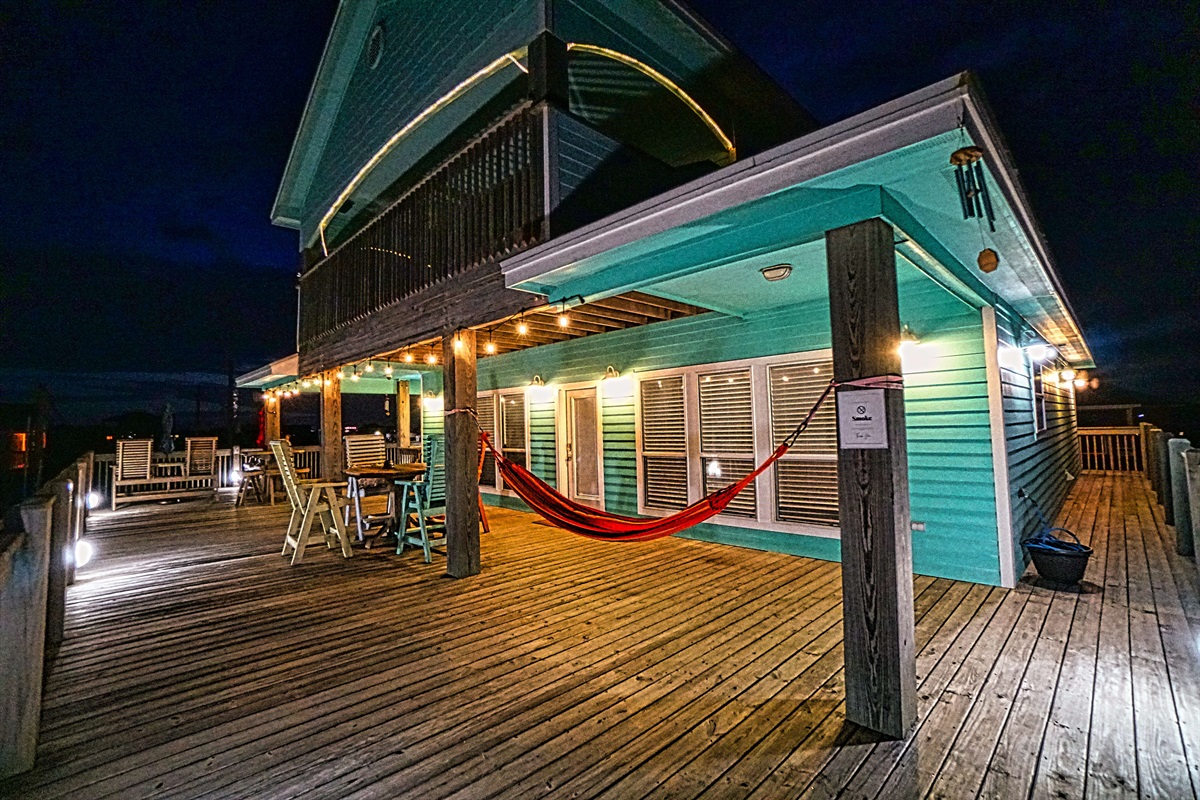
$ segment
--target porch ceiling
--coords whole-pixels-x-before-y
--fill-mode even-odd
[[[591,299],[635,289],[703,304],[715,285],[724,287],[719,308],[730,310],[783,300],[778,290],[731,277],[776,260],[791,260],[805,280],[794,283],[789,292],[818,291],[818,270],[812,269],[825,231],[872,217],[886,218],[897,230],[900,252],[954,292],[971,294],[989,303],[1003,299],[1073,363],[1091,365],[1091,355],[1061,289],[1047,249],[995,127],[967,76],[959,76],[741,163],[507,260],[503,265],[507,285],[555,296],[578,295]],[[991,231],[986,221],[964,220],[949,158],[954,150],[974,143],[983,148],[997,230]],[[1000,253],[1001,269],[985,275],[976,268],[977,255],[986,246]]]
[[[632,327],[705,313],[710,309],[696,305],[634,291],[585,303],[579,303],[577,298],[567,298],[565,303],[542,307],[472,328],[477,334],[476,355],[480,358]],[[379,359],[421,366],[437,365],[442,359],[442,337],[419,342],[379,355]],[[558,322],[564,308],[568,323],[564,326]]]

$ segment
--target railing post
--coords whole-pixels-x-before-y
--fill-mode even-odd
[[[1194,539],[1196,532],[1200,530],[1200,449],[1192,448],[1183,453],[1184,468],[1186,479],[1191,528],[1193,539],[1193,557],[1194,555]]]
[[[50,536],[46,608],[45,650],[44,657],[48,668],[56,656],[63,636],[68,568],[73,561],[72,534],[74,482],[61,476],[57,479],[48,483],[41,494],[53,498]],[[65,470],[64,474],[77,473],[77,470]]]
[[[33,767],[40,719],[46,625],[47,580],[54,498],[35,497],[12,509],[5,520],[5,529],[16,536],[0,554],[0,699],[0,779],[26,771]]]
[[[1168,444],[1168,482],[1170,486],[1170,499],[1172,503],[1172,515],[1175,528],[1177,552],[1181,555],[1190,556],[1194,555],[1193,529],[1191,523],[1191,512],[1189,506],[1189,496],[1184,455],[1191,447],[1190,441],[1183,438],[1171,438]]]
[[[1168,444],[1172,434],[1157,428],[1152,435],[1154,443],[1156,486],[1156,493],[1158,501],[1164,510],[1164,519],[1167,525],[1174,525],[1174,513],[1171,488],[1170,471],[1170,454]]]
[[[1149,465],[1149,440],[1152,427],[1149,423],[1143,422],[1138,424],[1139,432],[1139,444],[1141,469],[1148,479],[1150,470]]]

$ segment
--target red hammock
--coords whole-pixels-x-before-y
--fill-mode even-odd
[[[715,492],[671,515],[659,518],[639,518],[617,515],[577,503],[562,495],[522,466],[507,459],[491,442],[488,433],[480,428],[483,445],[491,451],[507,487],[511,489],[535,511],[556,526],[588,538],[610,541],[646,541],[669,536],[701,523],[724,510],[737,495],[788,451],[789,447],[811,422],[820,406],[834,388],[839,385],[866,387],[899,388],[902,378],[890,375],[839,383],[831,381],[801,423],[767,459],[752,472],[737,482]]]
[[[700,523],[723,511],[735,496],[788,450],[788,444],[781,444],[762,465],[736,483],[719,490],[678,512],[662,518],[636,518],[617,515],[573,502],[521,466],[505,458],[491,443],[485,431],[483,438],[485,446],[491,450],[507,487],[511,489],[535,511],[556,526],[589,538],[612,541],[645,541],[668,536]]]

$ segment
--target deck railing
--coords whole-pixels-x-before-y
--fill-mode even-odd
[[[423,179],[356,234],[303,274],[300,283],[299,338],[301,346],[366,315],[433,285],[468,268],[524,248],[539,241],[544,215],[541,113],[529,105],[518,108]]]
[[[0,529],[0,731],[0,779],[26,771],[33,766],[40,721],[43,682],[53,666],[63,635],[66,588],[74,580],[75,546],[86,530],[87,500],[92,484],[92,453],[86,453],[45,484],[34,496],[9,510]]]
[[[221,448],[216,451],[216,484],[218,489],[229,488],[236,488],[239,484],[240,477],[234,473],[235,466],[240,467],[242,459],[249,456],[264,455],[266,450],[259,448],[241,448],[236,452],[230,448]],[[98,454],[94,456],[95,474],[92,490],[96,493],[101,507],[111,500],[111,479],[115,461],[115,454]],[[298,446],[293,448],[295,465],[298,468],[307,468],[309,477],[321,477],[320,446]],[[183,455],[173,455],[163,460],[170,461],[182,461]]]
[[[1095,427],[1078,429],[1082,469],[1130,472],[1145,472],[1145,452],[1139,427],[1133,426]]]

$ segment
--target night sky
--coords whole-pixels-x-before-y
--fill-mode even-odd
[[[270,226],[268,214],[336,6],[328,1],[278,3],[4,3],[0,9],[0,297],[1,369],[77,371],[239,371],[290,352],[294,342],[296,233]],[[1200,16],[1197,3],[1064,4],[842,3],[810,4],[765,0],[743,6],[723,0],[693,0],[693,6],[786,87],[823,123],[830,123],[968,68],[978,72],[1049,240],[1066,287],[1108,386],[1167,398],[1200,394],[1200,271],[1200,204],[1195,183],[1200,172]]]

